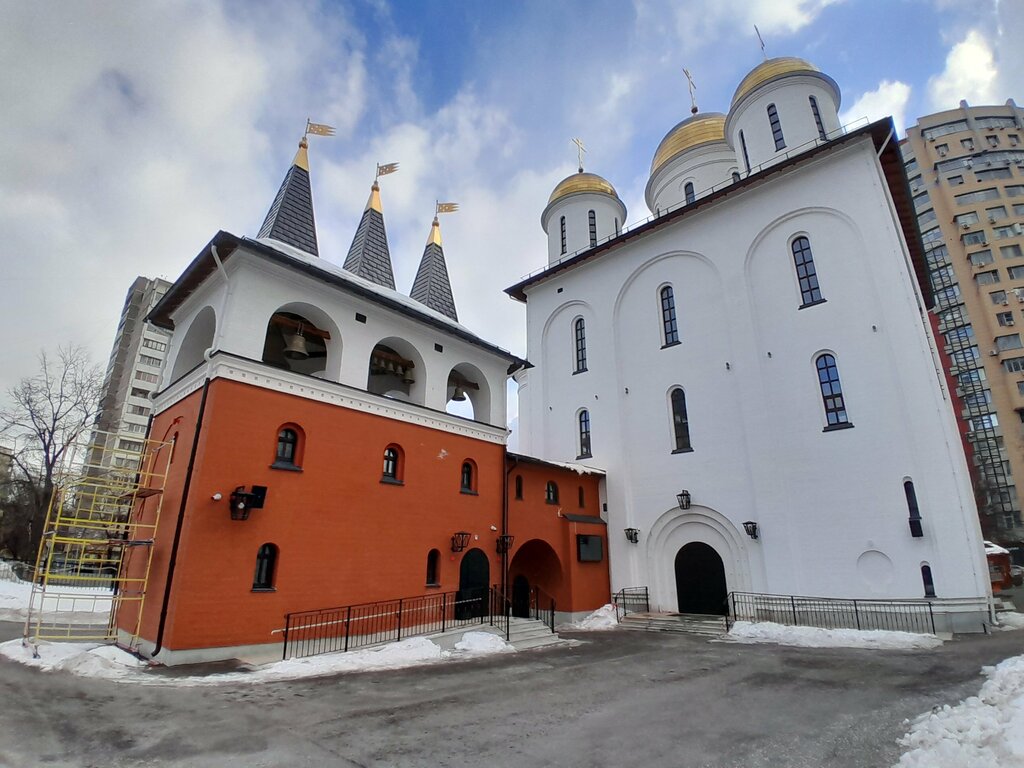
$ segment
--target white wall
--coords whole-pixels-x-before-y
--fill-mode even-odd
[[[724,141],[694,148],[673,159],[650,178],[647,188],[646,200],[651,213],[664,212],[685,203],[685,184],[693,182],[695,197],[699,198],[711,188],[731,182],[733,171],[739,171],[739,165],[732,149]]]
[[[597,241],[599,242],[615,234],[625,226],[626,209],[621,201],[606,194],[596,193],[574,193],[561,198],[547,208],[542,215],[542,226],[548,236],[548,263],[554,263],[576,252],[591,247],[589,232],[589,211],[594,209],[596,219]],[[564,215],[566,219],[566,251],[562,254],[560,219]]]

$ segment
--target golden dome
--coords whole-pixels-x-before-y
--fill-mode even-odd
[[[788,74],[805,73],[820,74],[820,69],[805,60],[794,57],[779,57],[766,60],[749,72],[741,82],[736,90],[731,103],[734,106],[746,95],[762,84]]]
[[[605,179],[595,174],[580,171],[562,180],[555,188],[551,194],[548,202],[549,206],[557,200],[568,195],[576,193],[597,193],[606,194],[618,199],[618,196],[613,186]]]
[[[726,117],[719,113],[704,113],[688,118],[677,125],[666,135],[657,148],[651,167],[651,177],[674,157],[691,148],[708,143],[725,141],[725,132],[724,128]]]

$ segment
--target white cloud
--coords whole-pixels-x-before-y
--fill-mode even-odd
[[[953,46],[947,55],[943,72],[928,80],[928,92],[931,108],[936,111],[955,109],[962,99],[974,104],[986,104],[999,101],[999,97],[996,93],[997,70],[992,48],[981,31],[972,28],[964,39]]]
[[[876,89],[861,94],[850,107],[841,113],[840,120],[844,125],[865,117],[873,121],[889,116],[893,117],[898,135],[903,135],[905,128],[905,110],[911,94],[911,88],[908,84],[898,81],[883,80]]]

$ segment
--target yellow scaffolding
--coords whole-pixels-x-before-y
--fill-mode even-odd
[[[136,434],[93,432],[68,447],[57,473],[35,567],[24,637],[27,643],[46,641],[110,642],[118,640],[131,650],[136,650],[146,590],[172,447],[172,443],[141,439]],[[118,612],[129,605],[135,609],[123,613],[132,618],[118,628]]]

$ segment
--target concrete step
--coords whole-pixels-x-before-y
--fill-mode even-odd
[[[657,631],[674,632],[716,637],[726,635],[725,621],[723,616],[716,616],[695,614],[661,613],[637,613],[628,615],[620,620],[620,627],[631,630],[642,631]]]
[[[510,620],[509,635],[509,642],[518,651],[568,643],[550,630],[542,621],[527,619],[515,618]],[[498,627],[487,624],[466,626],[427,636],[432,641],[443,649],[450,650],[462,639],[463,634],[469,631],[480,631],[498,635],[504,638],[504,632]]]

